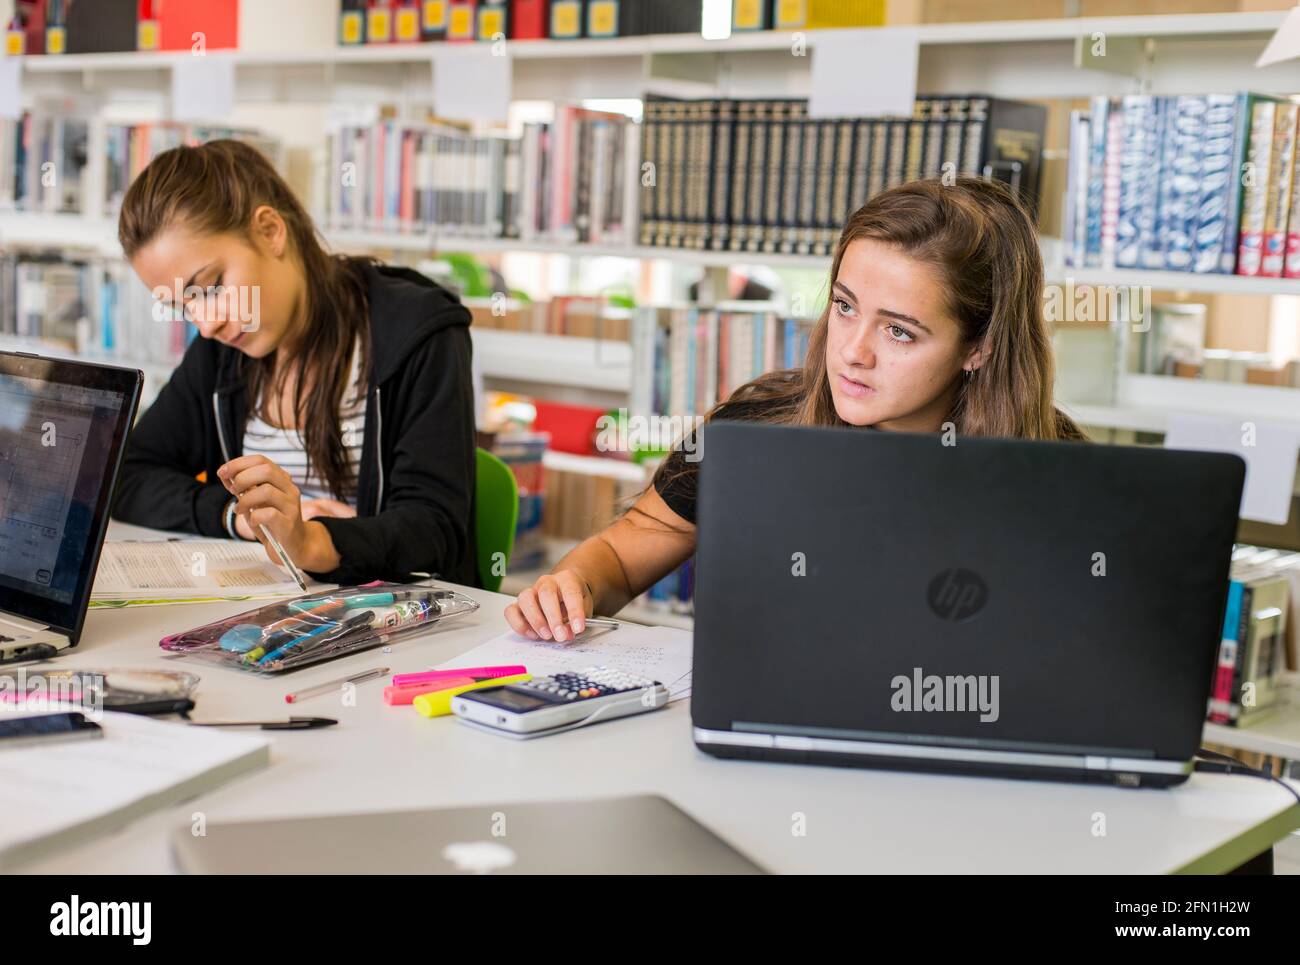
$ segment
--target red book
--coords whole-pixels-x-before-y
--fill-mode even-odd
[[[548,28],[550,16],[550,0],[511,0],[511,38],[516,39],[545,39],[548,35]]]
[[[238,36],[240,5],[239,0],[167,0],[158,8],[162,50],[233,49],[238,46]]]

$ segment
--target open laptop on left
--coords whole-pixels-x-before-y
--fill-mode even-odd
[[[48,657],[79,642],[125,443],[139,402],[143,376],[138,370],[54,359],[23,353],[0,352],[0,663]]]

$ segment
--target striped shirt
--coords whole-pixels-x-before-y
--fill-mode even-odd
[[[259,403],[249,415],[244,432],[243,455],[262,455],[274,462],[287,472],[300,491],[302,499],[336,498],[356,508],[356,484],[361,458],[366,408],[366,388],[360,366],[360,342],[354,346],[348,383],[341,398],[339,416],[341,432],[351,479],[347,492],[340,494],[331,493],[326,482],[309,463],[303,440],[297,429],[285,429],[269,425],[255,413],[263,408]]]

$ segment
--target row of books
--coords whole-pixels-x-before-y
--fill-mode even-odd
[[[640,306],[634,311],[632,323],[632,371],[630,409],[633,414],[690,417],[704,414],[718,402],[727,399],[736,388],[767,372],[803,366],[812,323],[759,309]]]
[[[435,234],[471,238],[517,238],[521,240],[626,244],[633,242],[638,187],[638,128],[626,115],[559,104],[553,122],[526,124],[519,139],[499,134],[476,135],[449,125],[386,121],[370,126],[342,126],[330,136],[326,220],[333,229]]]
[[[1032,211],[1036,209],[1046,113],[1044,106],[982,96],[917,98],[912,118],[809,119],[807,100],[677,99],[650,95],[645,99],[641,159],[654,176],[642,179],[640,237],[641,245],[729,251],[829,255],[847,217],[873,195],[908,181],[943,176],[971,175],[1003,180],[1013,188]]]
[[[1300,106],[1293,99],[1242,93],[1213,95],[1094,97],[1088,110],[1071,113],[1070,156],[1063,226],[1067,264],[1074,266],[1131,268],[1300,278],[1300,191],[1296,190],[1296,143]]]
[[[52,213],[81,211],[82,199],[88,194],[89,124],[84,120],[70,117],[38,115],[28,112],[18,118],[0,121],[0,209]]]
[[[494,304],[491,299],[462,299],[471,314],[474,328],[623,341],[628,341],[630,333],[630,313],[626,308],[611,306],[607,299],[596,296],[555,296],[548,301],[525,303],[509,301]]]
[[[280,143],[274,138],[252,129],[204,125],[191,125],[167,122],[133,124],[109,124],[106,131],[106,197],[108,213],[116,213],[129,185],[157,155],[172,148],[184,145],[196,145],[219,139],[235,139],[247,141],[257,148],[278,166],[280,162]]]
[[[387,121],[369,126],[343,126],[330,135],[327,192],[327,220],[331,228],[399,233],[445,233],[471,237],[510,237],[508,226],[517,226],[519,140],[495,134],[472,135],[457,127]]]
[[[404,43],[427,41],[490,41],[498,37],[520,40],[592,38],[702,32],[706,0],[341,0],[338,42],[342,45]],[[736,0],[732,6],[732,25],[735,30],[787,29],[791,30],[880,25],[884,23],[884,0]]]
[[[60,54],[141,50],[193,50],[196,35],[203,36],[203,49],[231,48],[238,43],[239,0],[38,0],[17,0],[8,6],[14,11],[6,34],[6,54],[12,55]]]
[[[90,161],[91,143],[91,122],[80,116],[26,112],[15,120],[0,120],[0,209],[49,213],[85,213],[87,200],[94,194]],[[281,155],[278,141],[251,129],[164,123],[108,124],[104,128],[106,164],[104,194],[108,214],[116,212],[131,181],[162,151],[184,144],[197,144],[221,138],[238,138],[251,142],[277,164]]]
[[[0,335],[25,344],[48,345],[83,357],[135,365],[151,363],[166,367],[178,364],[187,344],[196,336],[196,328],[174,318],[155,319],[151,294],[126,263],[119,259],[71,259],[55,254],[0,254]]]
[[[1211,681],[1207,718],[1212,722],[1236,726],[1247,725],[1276,702],[1278,677],[1285,666],[1295,671],[1300,665],[1300,648],[1294,615],[1300,600],[1300,554],[1248,546],[1238,546],[1233,555],[1223,635]]]

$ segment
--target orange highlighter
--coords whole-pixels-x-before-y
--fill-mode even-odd
[[[412,704],[421,715],[429,718],[450,715],[452,698],[464,692],[482,688],[506,685],[531,679],[531,674],[523,673],[502,677],[477,680],[422,694],[413,698]]]

